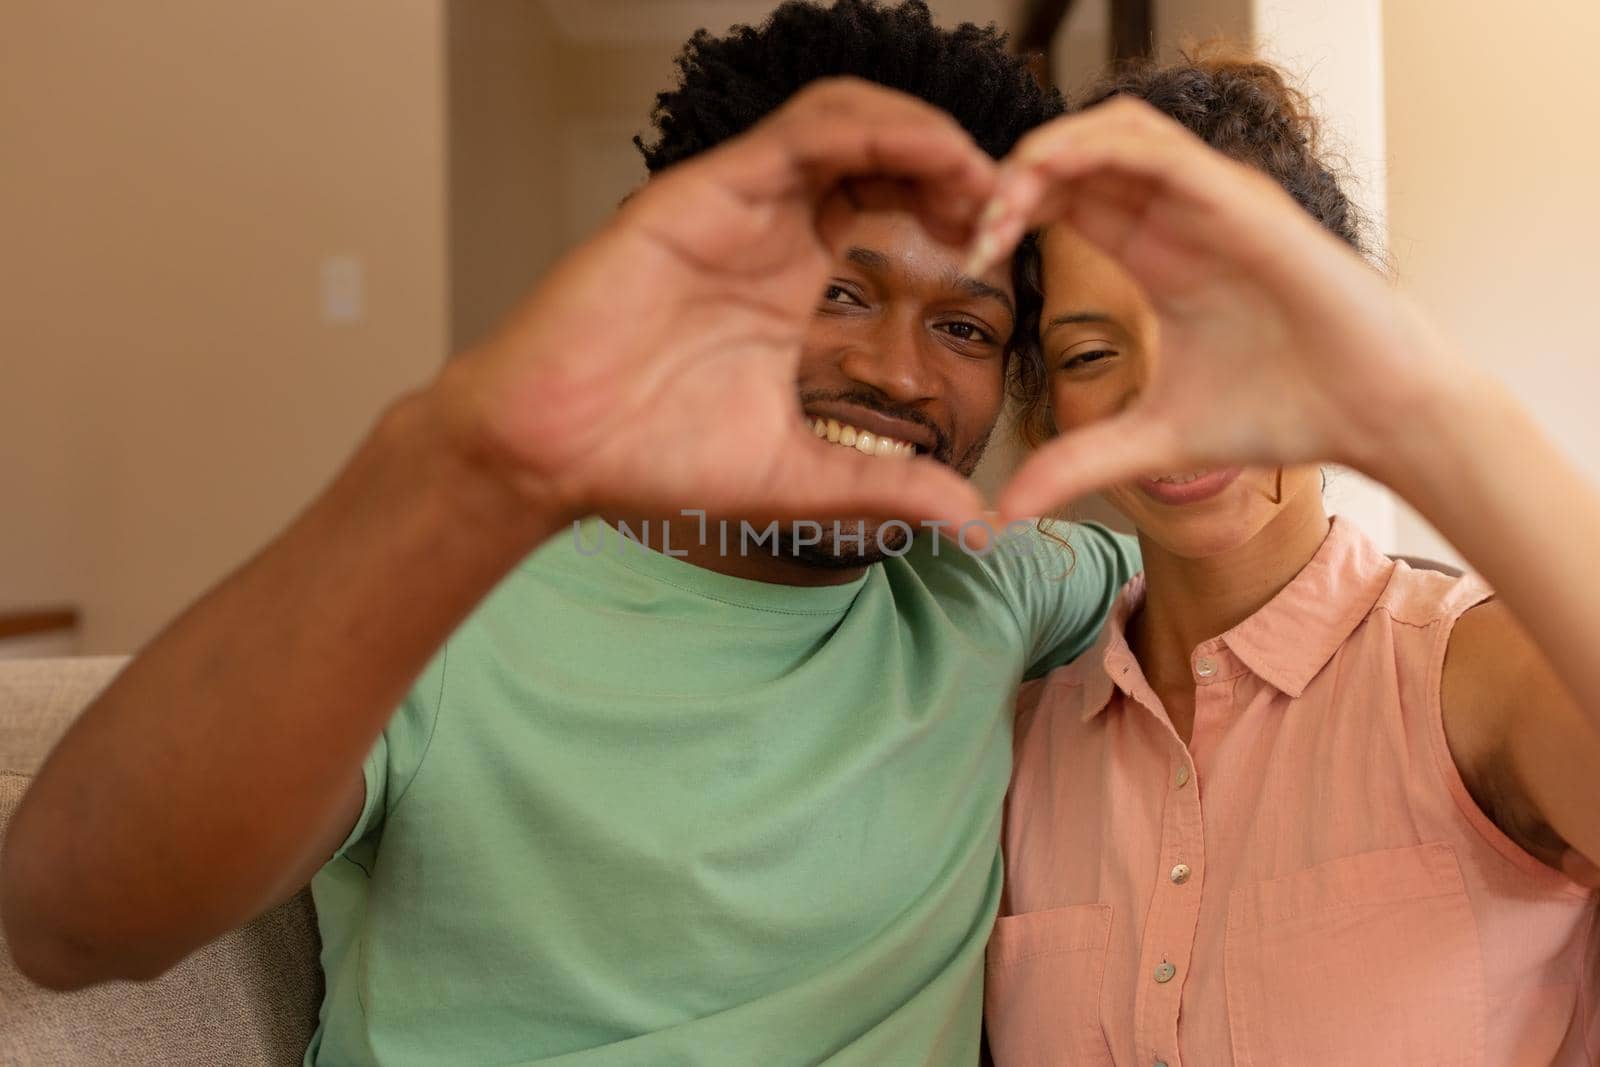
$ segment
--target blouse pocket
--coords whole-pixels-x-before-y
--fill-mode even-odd
[[[995,1067],[1060,1067],[1066,1065],[1109,1067],[1113,1062],[1100,1017],[1100,1000],[1109,940],[1112,908],[1094,903],[998,918],[987,949],[984,1001],[987,1032]]]
[[[1225,977],[1232,1044],[1237,1067],[1295,1064],[1299,1067],[1400,1064],[1410,1067],[1470,1067],[1484,1062],[1486,993],[1477,927],[1453,848],[1439,843],[1359,854],[1335,860],[1280,878],[1236,889],[1230,896],[1225,946]]]

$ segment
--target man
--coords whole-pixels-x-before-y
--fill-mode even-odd
[[[1024,668],[1045,669],[1085,648],[1133,562],[1125,545],[1091,528],[1066,553],[962,552],[953,539],[904,541],[913,524],[974,519],[979,499],[965,478],[999,414],[1008,342],[1023,319],[1006,267],[968,276],[960,252],[994,183],[993,157],[1054,108],[991,33],[934,29],[924,7],[843,0],[828,9],[788,3],[763,28],[692,40],[680,62],[684,86],[659,104],[653,178],[603,231],[557,265],[493,341],[455,358],[430,387],[397,402],[325,493],[273,543],[153,641],[64,738],[17,813],[6,847],[0,903],[17,962],[39,981],[66,989],[113,977],[149,977],[313,879],[328,990],[307,1063],[971,1063],[976,1055],[983,948],[999,896],[998,815],[1009,770],[1010,693]],[[775,519],[786,533],[778,554],[735,540]],[[615,531],[648,523],[658,552],[620,543]],[[827,80],[848,72],[921,95]]]

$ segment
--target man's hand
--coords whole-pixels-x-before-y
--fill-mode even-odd
[[[1085,493],[1139,476],[1234,463],[1268,465],[1334,460],[1383,478],[1383,457],[1373,446],[1390,448],[1423,404],[1444,403],[1450,378],[1440,345],[1421,318],[1358,256],[1315,222],[1269,177],[1213,151],[1188,131],[1142,102],[1120,98],[1042,127],[1023,140],[1004,164],[995,206],[979,239],[979,259],[1009,247],[1026,228],[1065,221],[1117,259],[1144,288],[1159,318],[1160,351],[1137,403],[1116,417],[1065,435],[1035,453],[1001,495],[1000,510],[1007,517],[1041,513]]]
[[[539,506],[569,517],[614,507],[634,512],[690,507],[755,518],[843,515],[959,522],[978,514],[979,497],[963,478],[924,459],[901,465],[867,461],[817,440],[803,424],[795,386],[801,343],[832,262],[830,239],[858,209],[912,210],[934,237],[957,244],[971,240],[978,211],[993,190],[995,167],[950,117],[919,101],[865,83],[836,80],[814,84],[749,133],[649,181],[601,233],[564,258],[492,341],[456,359],[437,385],[475,449]]]

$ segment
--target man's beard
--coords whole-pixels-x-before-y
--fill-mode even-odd
[[[822,527],[820,540],[796,546],[792,532],[797,524],[790,524],[778,534],[776,550],[781,558],[795,560],[803,565],[824,569],[852,569],[876,563],[892,556],[904,555],[915,532],[915,523],[909,535],[902,524],[883,531],[880,545],[880,531],[887,523],[858,519],[837,519],[837,531],[844,536],[835,537],[835,520],[817,523]],[[950,467],[964,477],[970,477],[983,456],[993,427],[957,457],[948,433],[920,412],[888,403],[871,394],[861,393],[828,394],[802,394],[802,405],[824,400],[846,402],[921,425],[931,432],[935,443],[926,457]],[[879,458],[868,462],[889,462]]]

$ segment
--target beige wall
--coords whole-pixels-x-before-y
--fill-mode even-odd
[[[143,4],[0,0],[0,235],[0,607],[71,600],[84,608],[86,651],[130,649],[279,528],[325,481],[387,398],[428,375],[442,357],[446,334],[441,14],[437,0],[284,0],[259,5],[182,0]],[[318,265],[328,255],[355,255],[365,263],[366,315],[358,324],[329,324],[320,320]]]
[[[1154,33],[1159,55],[1165,59],[1174,59],[1180,51],[1210,41],[1218,40],[1241,41],[1250,39],[1256,19],[1254,10],[1257,0],[1154,0]],[[1327,0],[1313,0],[1323,6],[1327,6]]]
[[[530,0],[446,0],[447,23],[452,339],[457,349],[485,335],[555,258],[601,224],[645,174],[631,138],[645,129],[655,94],[673,82],[672,58],[702,12],[686,7],[675,21],[659,11],[646,40],[632,30],[627,11],[586,22],[582,9],[567,8],[577,25],[563,27],[547,5]],[[742,17],[736,4],[727,8],[727,17]],[[744,5],[757,14],[767,5]]]
[[[1400,284],[1443,321],[1475,364],[1500,378],[1523,399],[1594,478],[1600,478],[1600,423],[1592,411],[1600,389],[1600,344],[1594,318],[1600,214],[1594,191],[1600,167],[1600,97],[1594,86],[1594,47],[1600,40],[1600,7],[1591,0],[1550,0],[1514,8],[1484,0],[1462,0],[1447,6],[1413,0],[1389,0],[1385,5],[1391,249]]]
[[[256,6],[172,0],[156,5],[0,0],[0,234],[0,608],[73,601],[86,612],[86,651],[128,650],[279,528],[328,478],[388,397],[429,375],[450,345],[479,337],[559,252],[597,224],[643,175],[629,136],[644,128],[653,94],[671,81],[671,56],[692,25],[571,20],[591,8],[528,0],[288,0]],[[1391,247],[1400,283],[1448,323],[1472,358],[1507,381],[1598,476],[1600,429],[1586,410],[1600,377],[1585,310],[1600,222],[1584,184],[1600,153],[1587,136],[1600,114],[1585,79],[1586,43],[1600,38],[1600,8],[1585,0],[1554,0],[1516,20],[1485,0],[1463,0],[1446,20],[1431,2],[1388,0],[1383,23]],[[1162,42],[1237,27],[1248,4],[1328,13],[1326,0],[1166,0],[1156,8]],[[357,255],[366,267],[366,317],[357,324],[328,324],[318,314],[317,269],[328,255]],[[1073,74],[1104,41],[1104,0],[1083,0],[1057,47]],[[1006,18],[1012,3],[955,0],[934,6],[945,16]],[[1429,532],[1401,513],[1400,548],[1427,551]],[[722,13],[764,8],[719,1]]]

